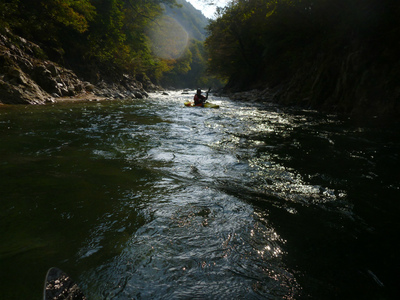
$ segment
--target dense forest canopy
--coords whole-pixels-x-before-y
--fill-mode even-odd
[[[386,106],[388,110],[399,109],[400,47],[400,1],[396,0],[233,0],[227,7],[218,10],[218,16],[208,27],[209,34],[206,43],[210,58],[210,70],[221,77],[229,80],[228,89],[248,89],[267,85],[273,87],[285,85],[279,92],[282,100],[314,106],[336,106],[339,110],[350,111],[357,106]]]
[[[200,11],[195,8],[185,0],[176,0],[179,6],[180,7],[168,6],[164,6],[167,15],[175,19],[183,26],[190,36],[192,38],[200,41],[204,41],[206,37],[206,27],[210,21]]]
[[[207,82],[206,67],[199,68],[198,63],[207,63],[206,52],[199,48],[203,47],[204,34],[207,21],[204,16],[185,1],[165,0],[0,0],[0,28],[8,27],[15,33],[27,39],[40,45],[44,51],[43,55],[48,58],[72,69],[82,76],[93,82],[108,76],[112,79],[115,74],[126,72],[132,74],[140,79],[148,78],[157,83],[167,82],[174,86],[184,84],[173,80],[182,79],[191,69],[197,69],[196,76],[186,77],[185,85],[196,86],[201,82]],[[181,23],[186,23],[190,34],[185,36],[181,39],[168,40],[154,39],[166,32],[166,26],[184,29],[179,22],[165,14],[166,10],[171,14],[179,16]],[[160,55],[160,46],[166,48],[164,52],[175,53],[174,55]]]
[[[87,80],[95,82],[105,77],[126,72],[141,80],[149,80],[165,86],[191,87],[222,84],[206,75],[208,71],[226,82],[229,91],[269,87],[275,89],[274,96],[281,102],[298,104],[314,107],[325,107],[347,112],[363,107],[373,110],[384,110],[400,113],[400,59],[400,1],[396,0],[232,0],[225,8],[218,8],[216,20],[207,20],[203,15],[184,0],[0,0],[0,29],[9,28],[15,33],[40,45],[43,50],[43,56],[72,69]]]
[[[222,86],[223,82],[208,74],[207,69],[208,55],[204,47],[204,42],[206,35],[206,27],[209,22],[200,11],[196,10],[192,5],[183,0],[177,0],[178,7],[174,6],[163,6],[166,12],[148,25],[147,31],[153,55],[164,65],[163,74],[156,74],[157,81],[165,87],[192,88],[209,86],[218,87]]]

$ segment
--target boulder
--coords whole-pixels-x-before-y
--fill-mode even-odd
[[[58,74],[59,73],[57,67],[56,68],[55,64],[49,63],[46,66],[47,70],[50,72],[52,77],[56,77]]]
[[[135,98],[142,99],[145,97],[142,93],[141,91],[137,90],[135,91],[133,91],[133,93],[135,97]]]
[[[38,57],[37,53],[43,53],[39,46],[13,34],[9,30],[5,30],[3,34],[0,34],[0,75],[0,102],[10,104],[43,104],[49,102],[53,102],[55,96],[74,96],[78,92],[82,91],[85,86],[88,90],[93,90],[93,86],[83,84],[78,78],[75,73],[52,62]]]
[[[13,34],[8,29],[4,29],[0,35],[0,103],[17,104],[41,104],[54,101],[54,97],[73,97],[84,92],[93,93],[99,96],[104,96],[108,98],[122,98],[124,99],[145,98],[149,96],[146,90],[152,92],[159,91],[163,91],[162,87],[153,84],[147,76],[141,75],[136,78],[133,75],[117,73],[110,77],[111,84],[97,78],[99,82],[96,86],[88,82],[84,82],[79,79],[74,72],[48,60],[44,59],[45,55],[41,48],[37,45]]]
[[[42,104],[54,101],[52,97],[38,86],[34,81],[25,75],[22,71],[14,70],[12,74],[13,79],[5,81],[0,79],[0,102],[6,104]]]

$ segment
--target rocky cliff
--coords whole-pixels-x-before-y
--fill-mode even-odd
[[[38,45],[16,35],[6,29],[0,33],[0,103],[5,104],[42,104],[54,102],[64,99],[66,97],[81,97],[89,94],[107,98],[139,98],[148,97],[144,87],[149,91],[154,91],[160,88],[147,81],[143,83],[137,81],[127,74],[122,74],[111,83],[101,80],[95,85],[80,79],[74,72],[47,59],[43,51]]]

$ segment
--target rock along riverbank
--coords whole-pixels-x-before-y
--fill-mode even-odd
[[[69,100],[87,100],[91,101],[96,100],[122,98],[127,99],[144,98],[149,97],[147,93],[163,89],[149,82],[140,82],[128,74],[121,75],[121,78],[111,83],[102,80],[95,84],[82,80],[72,71],[51,61],[47,60],[41,48],[36,44],[14,34],[5,28],[0,35],[0,104],[43,104]]]

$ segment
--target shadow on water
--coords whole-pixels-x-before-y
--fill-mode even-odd
[[[89,299],[326,299],[391,299],[398,292],[396,267],[399,263],[395,245],[399,224],[399,127],[379,126],[377,118],[364,123],[309,111],[285,111],[277,107],[251,103],[232,102],[228,98],[210,98],[222,107],[218,110],[183,107],[188,97],[172,92],[171,96],[153,95],[147,100],[59,104],[40,107],[8,107],[0,110],[1,163],[0,168],[1,209],[0,214],[0,285],[6,299],[40,298],[46,270],[52,266],[60,267],[74,277]]]
[[[221,182],[221,186],[226,192],[254,205],[286,242],[284,249],[288,251],[283,260],[289,267],[301,272],[296,278],[303,289],[298,298],[333,299],[343,298],[350,299],[390,299],[398,293],[396,267],[400,264],[394,247],[396,233],[400,228],[398,219],[399,207],[399,142],[400,128],[396,125],[390,127],[382,126],[374,119],[375,125],[367,122],[353,124],[353,120],[341,120],[333,116],[328,117],[311,112],[291,112],[289,118],[293,119],[279,131],[273,130],[270,134],[244,134],[240,136],[245,142],[260,145],[249,163],[257,168],[257,173],[250,183],[245,184],[240,180],[236,182]]]

